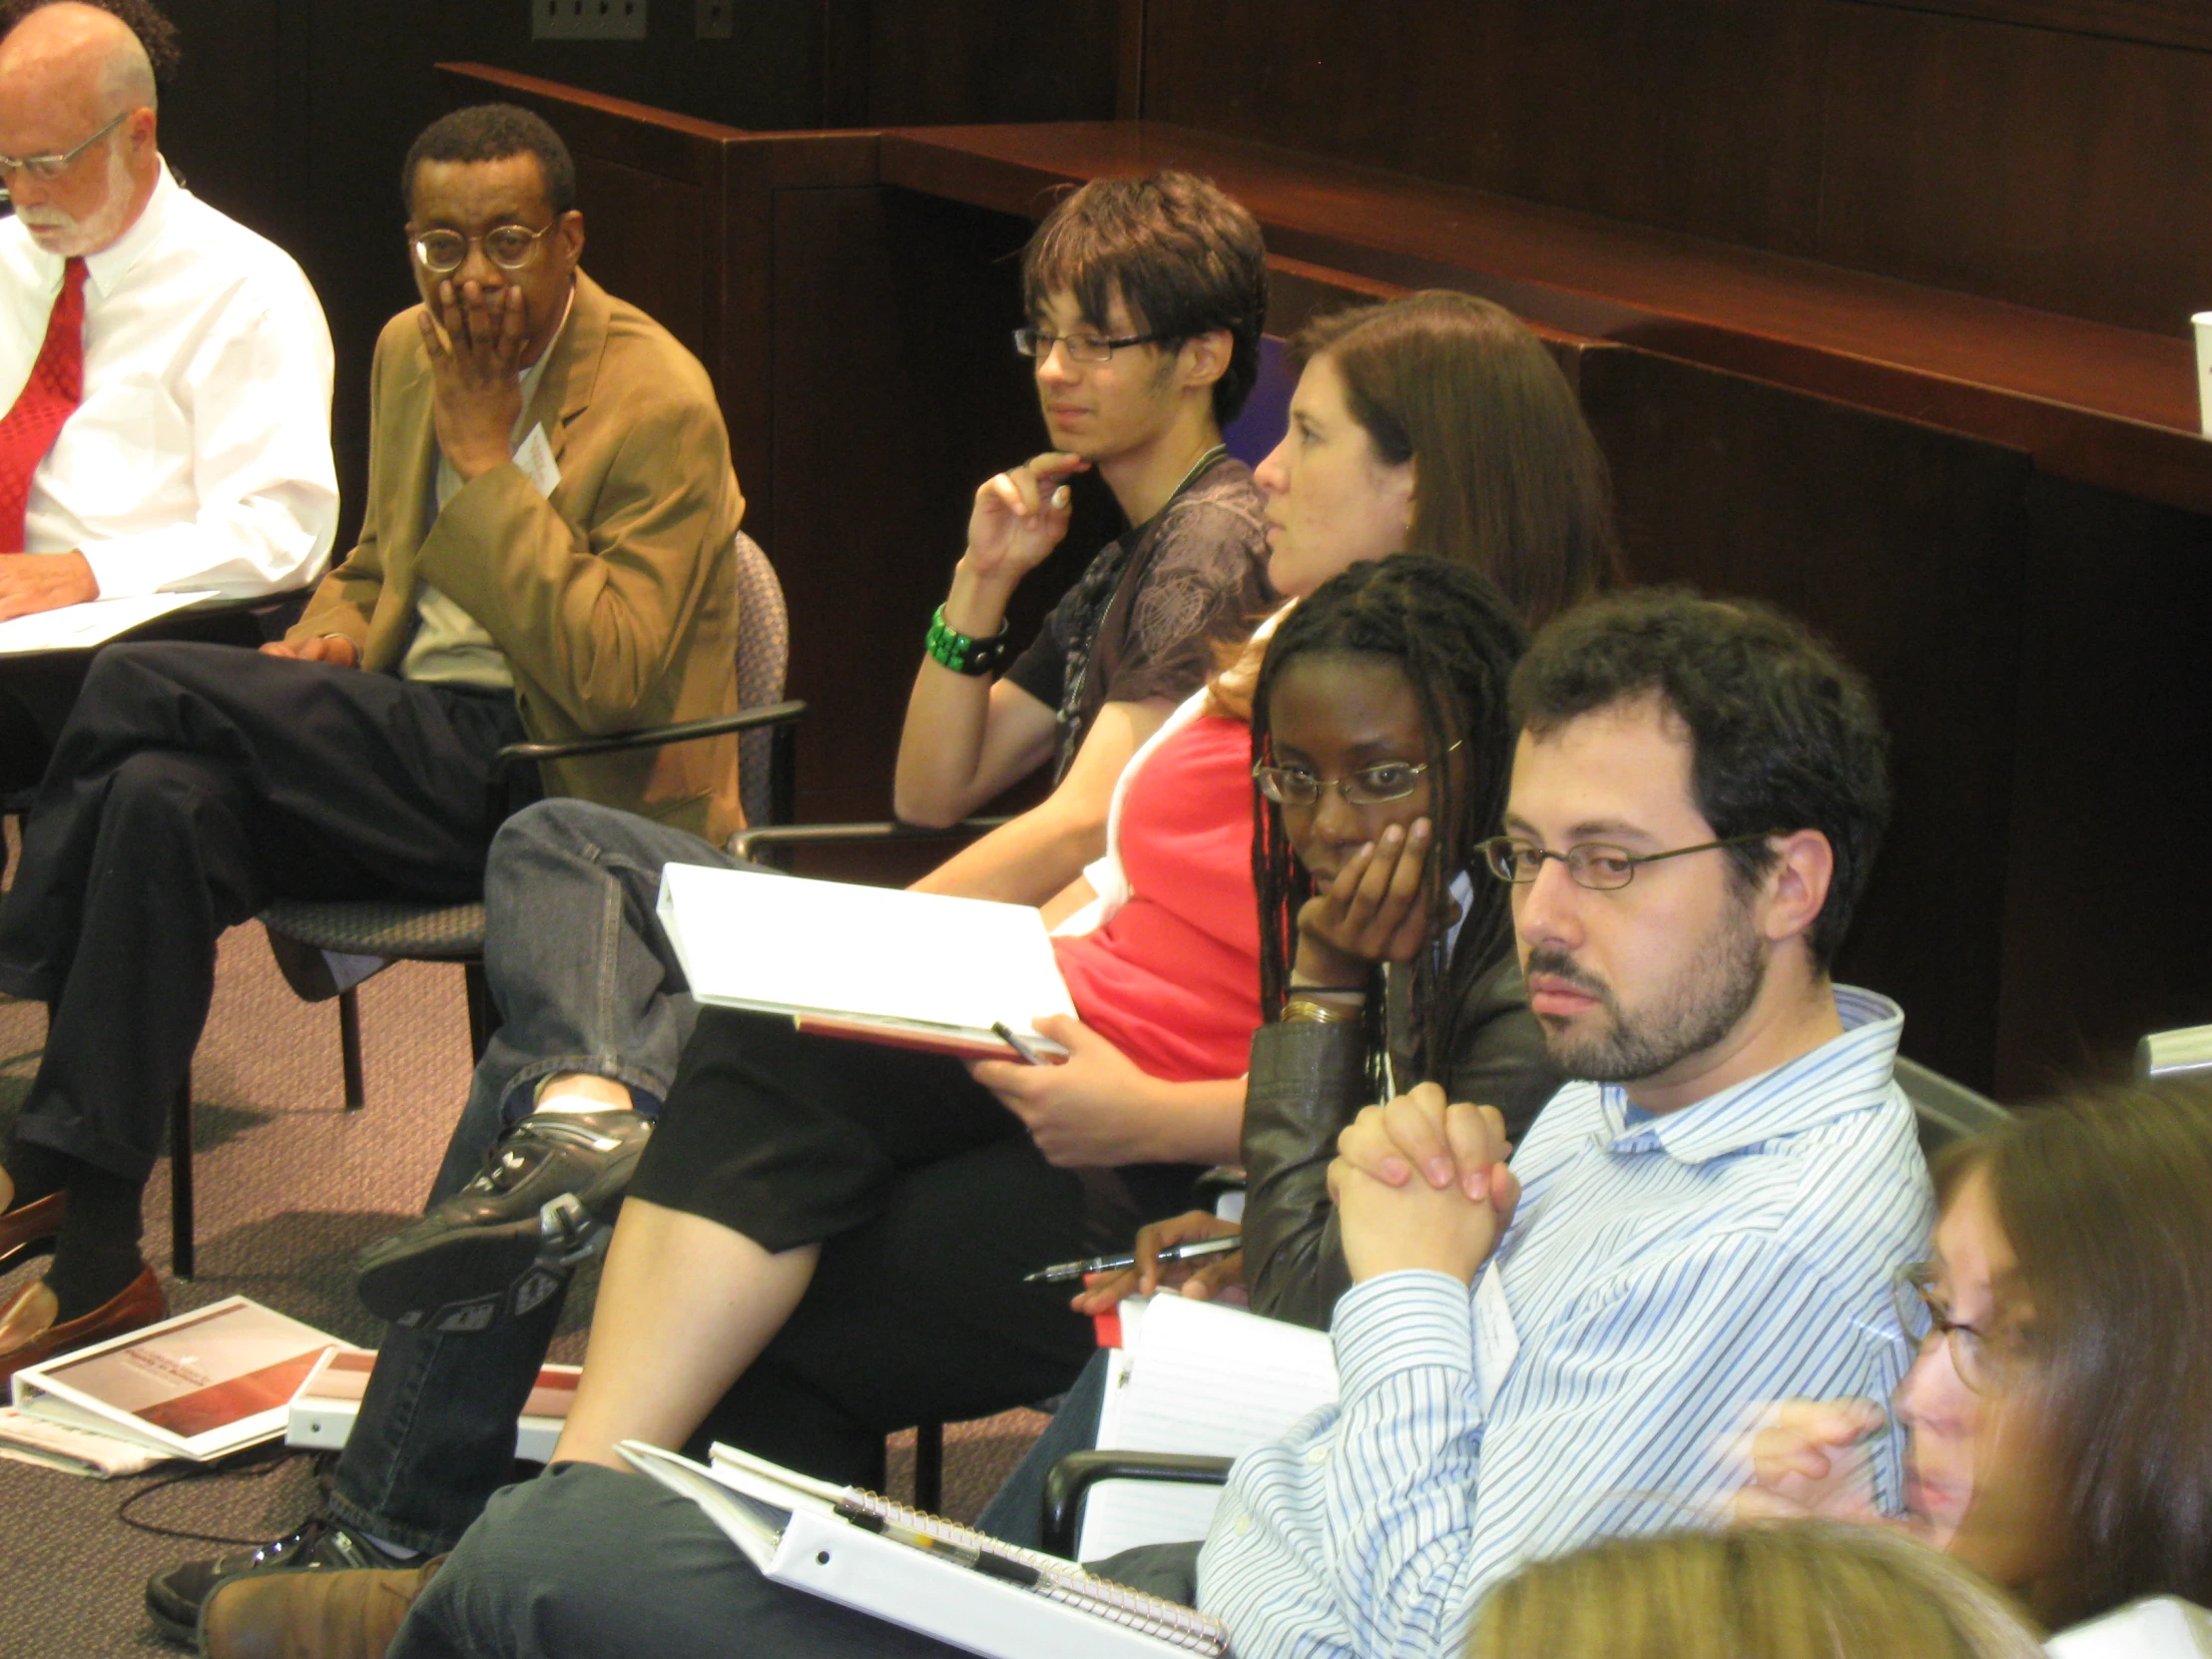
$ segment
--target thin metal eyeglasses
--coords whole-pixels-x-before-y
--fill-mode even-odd
[[[88,151],[122,124],[135,110],[125,110],[114,117],[90,137],[69,151],[22,158],[0,155],[0,179],[21,171],[29,173],[32,178],[42,183],[50,183],[59,179]]]
[[[1170,336],[1157,332],[1112,336],[1081,332],[1059,335],[1031,326],[1012,329],[1014,347],[1018,354],[1041,361],[1049,356],[1055,344],[1062,346],[1069,361],[1095,363],[1110,361],[1114,351],[1126,347],[1160,341]]]
[[[2024,1356],[2023,1345],[2015,1332],[1986,1332],[1948,1318],[1948,1309],[1934,1290],[1937,1272],[1932,1263],[1920,1263],[1901,1266],[1892,1281],[1893,1297],[1903,1330],[1922,1347],[1936,1334],[1944,1337],[1953,1369],[1964,1386],[1979,1394],[2001,1393],[2015,1376]]]
[[[1350,806],[1361,807],[1380,805],[1409,797],[1433,763],[1390,762],[1368,768],[1339,779],[1322,779],[1303,769],[1257,764],[1251,773],[1265,798],[1280,805],[1307,807],[1315,806],[1326,792],[1336,790]],[[1456,741],[1445,750],[1447,755],[1462,746]]]
[[[1772,830],[1709,841],[1647,854],[1637,854],[1619,846],[1600,842],[1582,842],[1556,852],[1524,837],[1500,835],[1477,844],[1491,873],[1500,880],[1521,885],[1535,881],[1545,860],[1562,861],[1575,884],[1594,890],[1616,890],[1631,883],[1637,866],[1707,850],[1756,842],[1787,831]]]
[[[445,276],[461,269],[472,247],[481,246],[488,260],[504,271],[519,271],[530,264],[542,238],[556,228],[557,221],[535,232],[519,225],[501,225],[473,238],[448,230],[434,230],[410,235],[410,246],[424,269],[434,275]]]

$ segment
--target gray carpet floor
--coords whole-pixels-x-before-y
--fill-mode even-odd
[[[258,925],[230,932],[222,942],[216,997],[194,1070],[199,1276],[189,1284],[169,1278],[168,1163],[159,1166],[147,1192],[145,1248],[178,1312],[241,1293],[360,1345],[375,1346],[382,1328],[353,1299],[349,1263],[355,1251],[419,1210],[468,1083],[469,1056],[459,968],[397,964],[360,989],[367,1103],[359,1113],[342,1109],[335,1007],[300,1004],[280,981]],[[260,1470],[225,1471],[153,1491],[164,1470],[107,1483],[0,1459],[0,1659],[85,1659],[176,1652],[157,1637],[142,1608],[144,1578],[168,1564],[233,1548],[138,1530],[118,1519],[119,1506],[139,1495],[131,1517],[150,1526],[257,1541],[288,1531],[314,1504],[314,1471],[304,1455]],[[1044,1420],[1030,1412],[948,1428],[945,1510],[971,1518]],[[12,1122],[36,1068],[46,1020],[43,1006],[0,1002],[0,1133]],[[594,1281],[588,1271],[571,1297],[554,1358],[580,1360]],[[891,1442],[891,1489],[910,1491],[910,1434]],[[0,1279],[0,1298],[10,1297],[42,1269],[35,1264]]]

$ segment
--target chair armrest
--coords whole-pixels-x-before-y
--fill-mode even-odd
[[[2140,1081],[2212,1071],[2212,1025],[2200,1025],[2148,1033],[2139,1040],[2135,1060],[2135,1076]]]
[[[502,747],[492,758],[488,787],[489,819],[494,823],[505,817],[507,774],[515,765],[664,746],[796,722],[808,711],[804,701],[788,701],[694,721],[587,738],[545,743],[525,742]]]
[[[758,848],[907,839],[924,840],[983,834],[1011,821],[1007,817],[967,819],[946,827],[927,827],[891,821],[874,821],[825,825],[765,826],[744,830],[732,837],[727,848],[734,856],[753,858]]]
[[[1136,1479],[1180,1484],[1225,1485],[1233,1458],[1132,1450],[1091,1450],[1072,1452],[1059,1460],[1047,1474],[1042,1496],[1042,1540],[1045,1553],[1073,1559],[1084,1502],[1091,1486],[1105,1479]]]

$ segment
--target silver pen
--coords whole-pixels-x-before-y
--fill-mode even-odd
[[[1075,1281],[1092,1274],[1120,1271],[1135,1266],[1138,1258],[1133,1254],[1121,1254],[1053,1265],[1024,1276],[1022,1283],[1062,1283]],[[1156,1259],[1163,1263],[1200,1259],[1241,1249],[1241,1235],[1234,1234],[1170,1246],[1159,1251]]]

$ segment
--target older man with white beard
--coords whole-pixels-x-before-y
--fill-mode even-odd
[[[16,212],[0,224],[0,620],[97,598],[205,590],[242,598],[305,585],[316,577],[334,539],[338,500],[328,433],[333,351],[320,305],[297,265],[279,249],[197,200],[173,178],[158,150],[155,76],[142,31],[166,47],[167,25],[146,0],[24,6],[0,42],[0,176]],[[76,680],[12,676],[0,690],[0,788],[34,781],[74,697]]]

